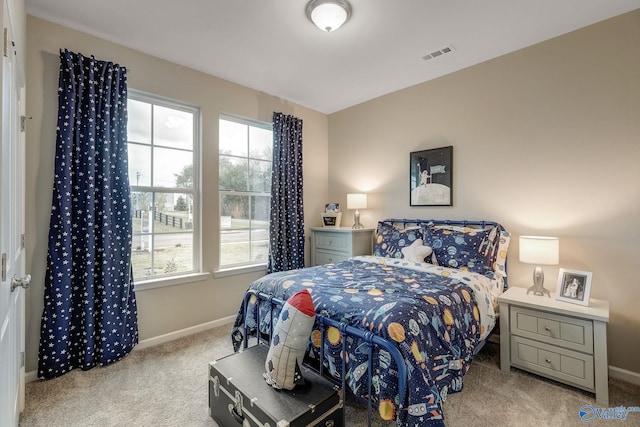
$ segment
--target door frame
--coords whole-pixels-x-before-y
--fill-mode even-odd
[[[22,286],[12,290],[12,280],[14,276],[23,277],[25,268],[24,230],[25,182],[25,144],[24,123],[25,75],[18,52],[13,17],[14,7],[20,9],[14,0],[4,0],[2,10],[2,66],[0,70],[0,90],[2,94],[2,101],[0,105],[0,136],[2,140],[0,155],[0,198],[2,205],[0,212],[0,251],[3,261],[0,267],[0,350],[3,360],[0,369],[0,424],[10,426],[18,426],[19,415],[24,408],[25,400],[25,296]]]

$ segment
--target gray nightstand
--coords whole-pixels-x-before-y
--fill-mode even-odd
[[[568,303],[556,300],[552,292],[551,297],[528,294],[526,288],[514,287],[509,289],[499,297],[500,309],[500,354],[502,371],[508,372],[512,366],[595,393],[597,403],[604,406],[609,405],[608,388],[607,339],[606,329],[609,318],[609,303],[603,300],[591,299],[588,307]]]
[[[311,227],[311,264],[312,266],[342,261],[350,257],[360,255],[371,255],[373,252],[373,239],[374,229],[370,228],[360,229],[355,229],[344,227],[337,228]]]

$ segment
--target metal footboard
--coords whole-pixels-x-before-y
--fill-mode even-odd
[[[395,363],[398,374],[398,390],[400,402],[404,404],[407,380],[407,370],[404,359],[396,346],[392,343],[380,337],[369,331],[364,331],[347,324],[316,314],[316,320],[320,326],[321,334],[320,359],[319,367],[320,373],[324,375],[324,345],[327,328],[334,327],[341,333],[342,351],[345,355],[347,351],[347,342],[345,338],[349,336],[361,339],[366,343],[368,351],[367,361],[369,366],[367,380],[367,393],[368,399],[364,399],[352,393],[358,400],[367,400],[368,410],[368,423],[370,427],[372,420],[372,363],[374,346],[386,350],[391,356]],[[255,296],[258,301],[255,312],[256,334],[258,341],[262,341],[260,327],[261,321],[260,316],[259,301],[266,301],[270,304],[269,317],[269,335],[267,345],[270,341],[275,321],[272,309],[277,306],[281,308],[284,304],[283,300],[268,294],[249,289],[243,301],[244,315],[244,347],[247,348],[249,343],[249,328],[246,319],[248,315],[248,307],[250,296]],[[343,390],[351,392],[346,386],[346,358],[342,356],[341,377],[341,386]]]

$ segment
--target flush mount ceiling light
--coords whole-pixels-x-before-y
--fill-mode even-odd
[[[331,32],[336,30],[349,20],[352,10],[351,6],[347,0],[311,0],[306,7],[306,15],[317,27],[326,32]]]

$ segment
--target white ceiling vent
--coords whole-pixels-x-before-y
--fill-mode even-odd
[[[442,48],[438,50],[436,50],[422,57],[425,61],[428,60],[447,54],[454,51],[455,50],[452,45],[446,45],[448,46]]]

